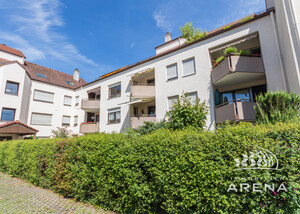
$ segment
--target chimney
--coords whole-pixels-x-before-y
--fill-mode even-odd
[[[266,6],[266,8],[267,10],[271,8],[275,7],[275,3],[274,0],[265,0]]]
[[[171,41],[172,39],[171,35],[168,31],[165,35],[165,43]]]
[[[73,73],[73,78],[75,81],[79,81],[79,70],[76,68]]]

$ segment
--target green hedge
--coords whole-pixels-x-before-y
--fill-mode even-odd
[[[255,126],[245,123],[235,126],[228,126],[213,133],[206,131],[200,131],[191,128],[183,131],[174,131],[162,129],[147,135],[127,134],[98,134],[68,139],[9,141],[0,143],[0,170],[13,176],[22,178],[36,185],[52,189],[66,196],[111,210],[123,213],[299,213],[300,201],[299,173],[300,169],[300,124],[296,123]],[[279,171],[271,170],[248,170],[232,171],[236,168],[234,159],[241,158],[243,154],[253,150],[253,146],[258,146],[269,150],[277,156],[279,163]],[[227,191],[231,183],[235,184],[239,190],[239,184],[246,182],[241,180],[232,180],[236,177],[255,177],[266,180],[257,183],[275,183],[276,190],[283,182],[289,192],[251,192],[241,192]],[[258,181],[245,181],[251,184]],[[274,181],[268,181],[272,177]]]

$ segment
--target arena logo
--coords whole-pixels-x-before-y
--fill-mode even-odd
[[[250,151],[249,154],[244,154],[242,155],[243,159],[235,159],[235,166],[238,167],[232,171],[243,170],[280,170],[278,161],[277,157],[271,152],[270,151],[260,147],[253,146],[254,150],[255,151]],[[228,192],[232,191],[237,192],[244,192],[242,191],[251,192],[249,191],[256,192],[269,191],[274,193],[277,192],[283,191],[287,192],[287,189],[284,183],[279,184],[276,188],[274,183],[270,184],[266,183],[253,183],[252,185],[249,183],[240,183],[239,185],[235,185],[233,182],[229,187],[227,191]]]

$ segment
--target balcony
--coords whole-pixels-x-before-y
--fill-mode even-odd
[[[155,96],[155,86],[150,84],[133,84],[135,85],[131,85],[131,97],[138,98],[154,98]]]
[[[99,132],[99,124],[97,123],[93,123],[89,124],[91,123],[84,124],[84,123],[80,125],[80,133],[86,134],[91,133]]]
[[[98,112],[100,108],[100,100],[98,99],[82,99],[81,104],[81,109],[83,109],[85,111],[94,112]]]
[[[143,115],[139,117],[135,116],[131,117],[131,127],[133,128],[137,128],[145,124],[143,123],[146,122],[156,122],[156,116],[154,115]]]
[[[256,114],[254,108],[256,104],[255,102],[248,100],[238,100],[236,101],[230,101],[226,104],[223,104],[217,107],[215,111],[216,122],[217,124],[226,122],[227,121],[233,122],[242,121],[255,121],[256,119]]]
[[[211,74],[212,82],[215,88],[218,88],[230,86],[238,84],[241,84],[253,81],[265,80],[265,73],[263,61],[260,56],[247,56],[229,55],[213,69]]]

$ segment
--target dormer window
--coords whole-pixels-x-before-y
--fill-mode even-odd
[[[39,73],[36,73],[37,76],[43,78],[47,79],[47,76]]]
[[[75,84],[69,81],[66,81],[67,84],[70,85],[74,86]]]

